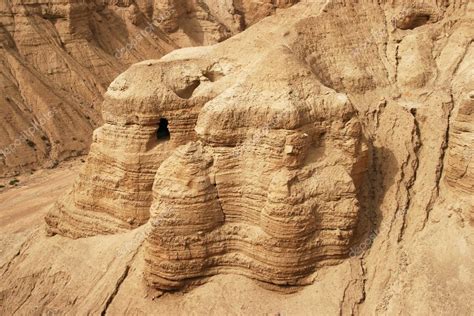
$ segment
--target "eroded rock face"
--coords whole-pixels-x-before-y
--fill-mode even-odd
[[[441,195],[454,206],[462,218],[472,226],[474,225],[474,172],[473,157],[474,149],[472,144],[474,143],[474,48],[471,43],[470,47],[464,51],[465,58],[460,61],[453,81],[453,93],[455,102],[450,119],[450,127],[447,135],[448,141],[446,145],[446,154],[444,167],[445,173],[444,182],[441,189]]]
[[[362,166],[367,158],[360,126],[353,108],[345,95],[336,93],[316,84],[317,78],[289,52],[284,49],[270,53],[266,60],[288,65],[288,70],[283,71],[266,84],[263,79],[270,75],[265,60],[251,72],[246,82],[233,87],[233,98],[227,98],[226,92],[208,102],[201,111],[196,128],[199,140],[178,148],[172,156],[163,162],[156,174],[151,212],[151,232],[146,242],[147,280],[152,286],[163,289],[176,289],[186,284],[188,280],[223,272],[237,272],[263,281],[281,285],[308,283],[304,280],[318,265],[334,262],[346,256],[359,211],[354,180],[363,172]],[[259,90],[252,90],[252,83],[260,82]]]
[[[359,207],[357,194],[367,163],[367,148],[355,110],[346,95],[325,87],[306,65],[290,49],[266,44],[257,53],[266,56],[256,63],[245,56],[219,61],[220,50],[237,48],[241,43],[235,39],[230,44],[194,50],[179,51],[158,61],[147,61],[133,66],[111,84],[103,106],[105,125],[96,130],[88,160],[70,193],[58,202],[46,219],[50,234],[59,233],[73,238],[121,232],[143,224],[150,218],[152,225],[146,244],[147,280],[154,287],[165,289],[181,288],[190,279],[212,275],[220,271],[237,271],[264,281],[282,285],[308,283],[305,279],[318,265],[338,262],[347,255],[352,235],[358,220]],[[279,73],[274,73],[274,64],[286,66]],[[167,122],[168,135],[161,130],[163,121]]]
[[[474,197],[474,177],[473,154],[474,150],[472,147],[474,140],[474,91],[464,95],[456,112],[453,121],[450,132],[450,143],[448,153],[446,168],[446,175],[445,179],[446,183],[450,189],[450,193],[461,199],[465,199],[472,207],[474,204],[473,195]],[[474,222],[474,206],[469,209],[466,209],[467,213],[463,215],[473,226]]]
[[[459,108],[454,119],[453,130],[451,131],[452,143],[451,151],[448,160],[449,167],[446,179],[449,185],[457,188],[467,194],[473,194],[472,189],[474,186],[474,180],[472,160],[473,149],[468,144],[472,143],[474,137],[472,127],[473,129],[474,115],[474,91],[466,95]]]
[[[114,81],[106,95],[102,110],[105,124],[94,132],[94,139],[87,162],[70,194],[57,203],[57,212],[47,219],[51,232],[64,234],[75,238],[97,234],[114,233],[139,226],[145,223],[149,217],[149,209],[152,199],[152,186],[156,171],[164,159],[168,157],[175,148],[196,138],[194,128],[199,108],[210,98],[205,96],[189,99],[185,98],[201,80],[208,80],[193,63],[179,63],[171,61],[166,63],[146,62],[135,65]],[[144,84],[151,89],[143,89]]]
[[[239,19],[235,16],[232,2],[223,4],[219,1],[203,2],[199,1],[131,0],[60,0],[56,1],[33,0],[29,1],[3,1],[0,5],[0,93],[0,118],[3,122],[0,127],[0,177],[11,176],[34,168],[49,167],[66,158],[86,154],[91,143],[92,131],[102,124],[100,109],[104,94],[111,81],[132,64],[142,60],[160,57],[179,47],[213,44],[223,40],[243,30],[246,25],[240,25]],[[275,5],[271,5],[273,14]]]
[[[51,166],[66,158],[86,153],[91,142],[91,132],[101,124],[100,109],[103,94],[112,80],[131,64],[145,58],[158,58],[177,47],[164,34],[138,11],[139,20],[132,18],[133,5],[121,6],[97,4],[93,1],[39,1],[2,1],[0,8],[0,58],[2,78],[0,108],[1,125],[0,152],[0,176],[6,176],[34,168]]]
[[[262,1],[258,0],[206,0],[200,1],[178,0],[167,1],[159,0],[154,0],[153,13],[153,18],[158,21],[163,29],[170,34],[175,40],[179,41],[183,40],[183,34],[187,35],[185,41],[194,41],[208,43],[222,40],[236,34],[264,18],[273,14],[280,8],[286,8],[298,2],[300,0],[290,0],[276,1],[266,0]]]
[[[357,4],[331,0],[326,4],[299,4],[275,17],[261,21],[251,29],[222,43],[208,47],[177,50],[157,61],[147,61],[134,65],[111,84],[103,106],[105,125],[96,131],[88,160],[71,192],[58,202],[46,218],[49,233],[77,237],[123,232],[148,222],[150,227],[144,242],[145,280],[154,288],[169,290],[200,282],[213,275],[223,272],[237,273],[276,285],[300,285],[312,282],[312,273],[319,267],[337,263],[349,256],[364,256],[367,249],[358,250],[366,238],[374,238],[367,243],[382,254],[363,257],[371,273],[383,280],[391,278],[389,268],[376,272],[388,256],[395,269],[399,269],[399,246],[425,228],[444,193],[441,183],[463,195],[463,209],[469,209],[471,201],[465,196],[471,192],[470,162],[460,158],[459,152],[471,138],[469,133],[472,83],[467,79],[472,51],[472,20],[462,18],[468,7],[459,1],[443,7],[434,2],[419,4],[363,1]],[[384,282],[370,284],[375,297],[384,302]],[[385,238],[366,237],[371,229]],[[362,276],[354,287],[365,287]],[[375,306],[377,311],[386,310],[386,306]],[[253,47],[243,54],[242,47]]]

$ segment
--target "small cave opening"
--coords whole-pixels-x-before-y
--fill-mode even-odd
[[[157,139],[160,141],[165,140],[169,140],[170,138],[170,133],[168,127],[168,120],[165,118],[161,118],[159,122],[159,126],[156,133]]]

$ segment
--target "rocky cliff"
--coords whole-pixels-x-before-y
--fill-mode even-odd
[[[111,81],[133,63],[150,58],[158,58],[179,47],[212,44],[223,40],[243,30],[248,25],[275,12],[277,7],[287,7],[287,3],[275,4],[267,3],[264,11],[252,12],[252,18],[245,19],[244,13],[255,5],[251,0],[238,5],[230,1],[225,3],[218,1],[174,1],[152,0],[148,1],[76,0],[43,0],[27,1],[7,0],[0,3],[0,46],[1,80],[0,118],[3,122],[0,127],[0,177],[11,176],[28,170],[53,166],[58,162],[67,158],[87,153],[91,142],[92,131],[102,124],[100,106],[103,101],[103,95]],[[242,12],[235,8],[243,6]]]
[[[67,301],[66,311],[152,313],[159,310],[183,314],[190,312],[214,314],[280,312],[305,315],[317,310],[324,314],[473,314],[471,277],[474,273],[472,126],[474,50],[474,5],[468,1],[334,1],[298,4],[221,43],[207,47],[179,49],[161,58],[135,64],[111,82],[102,108],[105,124],[95,131],[91,151],[72,188],[50,210],[46,218],[48,237],[42,237],[49,248],[58,243],[102,251],[80,262],[93,262],[98,255],[105,256],[111,271],[103,279],[115,277],[115,287],[89,285],[95,277],[86,275],[82,281],[61,262],[47,271],[26,269],[48,284],[55,273],[65,273],[71,280],[61,278],[72,291],[78,282],[99,295],[82,295],[78,305],[70,294],[58,294],[50,299]],[[41,247],[27,243],[2,273],[9,279],[18,278]],[[25,312],[31,310],[29,303],[44,300],[40,284],[20,306],[15,298],[3,300]],[[234,288],[225,274],[232,280],[240,280],[239,274],[259,282],[268,292],[242,281]],[[191,293],[166,296],[162,291],[186,289]],[[14,298],[28,290],[3,287]],[[267,298],[273,306],[259,307]],[[102,240],[113,250],[99,247]],[[113,257],[116,250],[123,256]]]

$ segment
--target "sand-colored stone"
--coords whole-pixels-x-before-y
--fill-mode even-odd
[[[87,153],[90,148],[92,131],[102,125],[101,108],[104,94],[112,80],[132,64],[142,60],[161,57],[176,48],[211,44],[221,41],[245,29],[246,25],[231,27],[237,17],[227,12],[234,9],[233,5],[226,9],[221,8],[220,2],[176,1],[180,9],[164,6],[169,0],[56,0],[6,1],[0,2],[0,120],[4,122],[0,126],[0,177],[12,176],[34,169],[54,166],[62,160]],[[176,30],[170,33],[166,26],[176,10],[180,12],[176,19]],[[255,21],[265,16],[260,14]],[[275,13],[274,8],[267,13]]]
[[[116,233],[144,224],[150,217],[152,230],[147,240],[147,279],[152,286],[165,289],[181,288],[189,279],[212,275],[224,270],[237,271],[264,281],[282,285],[309,283],[305,279],[318,265],[335,263],[347,256],[352,235],[357,223],[359,208],[357,193],[367,160],[367,148],[355,110],[346,96],[317,83],[319,79],[286,47],[275,47],[266,43],[259,53],[265,57],[257,63],[237,54],[231,62],[214,62],[223,48],[235,50],[241,41],[231,40],[222,45],[169,55],[160,61],[141,62],[120,76],[110,85],[103,108],[106,124],[96,131],[88,161],[70,194],[60,200],[47,218],[49,233],[66,235],[74,238],[100,234]],[[167,119],[171,139],[157,139],[157,129],[161,119]],[[274,64],[285,66],[280,73],[274,73]],[[183,243],[195,245],[193,251],[183,247]]]
[[[128,314],[306,314],[381,315],[405,314],[422,315],[469,315],[473,313],[474,237],[473,231],[472,166],[469,151],[472,147],[472,119],[474,8],[472,1],[335,1],[307,3],[301,2],[253,25],[247,30],[214,46],[176,50],[160,59],[134,64],[108,87],[103,108],[105,124],[95,132],[91,152],[72,188],[50,209],[46,217],[47,231],[55,236],[48,238],[36,231],[33,236],[7,234],[2,247],[8,251],[0,266],[0,277],[19,286],[0,285],[0,311],[30,313],[38,310],[75,313]],[[169,140],[158,129],[161,118],[169,121]]]

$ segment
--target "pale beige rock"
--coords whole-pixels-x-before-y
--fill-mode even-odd
[[[474,176],[473,155],[474,149],[472,145],[474,142],[474,93],[471,92],[463,96],[452,120],[449,137],[448,155],[445,161],[446,174],[445,179],[447,185],[449,189],[449,194],[458,199],[465,200],[465,207],[462,208],[465,210],[464,218],[474,226]]]
[[[131,64],[145,58],[158,58],[177,47],[156,27],[150,28],[145,19],[131,21],[127,7],[94,5],[95,1],[72,1],[68,0],[54,1],[38,0],[34,1],[2,1],[0,23],[1,42],[0,55],[2,86],[1,84],[0,115],[2,122],[0,129],[0,176],[7,176],[33,168],[48,166],[53,162],[87,153],[91,140],[92,131],[101,124],[100,109],[103,94],[111,81]]]
[[[103,106],[103,116],[106,124],[94,132],[94,139],[88,159],[72,191],[57,203],[57,211],[47,219],[52,232],[60,232],[72,237],[79,237],[101,233],[113,233],[139,226],[149,219],[149,210],[152,200],[152,186],[156,171],[163,160],[169,156],[174,148],[196,138],[194,128],[199,108],[210,98],[202,97],[187,99],[179,96],[185,97],[202,77],[207,80],[196,65],[168,62],[162,63],[144,62],[133,66],[127,73],[118,77],[112,84],[107,94]],[[166,119],[171,137],[167,139],[158,139],[157,135],[160,119]],[[143,91],[143,84],[151,88]],[[143,75],[150,79],[142,81]]]
[[[214,62],[222,49],[236,48],[241,44],[238,39],[218,46],[166,56],[162,61],[138,63],[112,83],[103,106],[106,124],[96,132],[89,159],[71,193],[59,202],[47,218],[50,234],[58,233],[76,238],[103,233],[113,233],[145,223],[151,214],[152,229],[147,240],[147,280],[155,287],[166,289],[181,287],[190,279],[214,274],[224,270],[237,271],[264,281],[282,285],[309,283],[304,280],[319,264],[336,262],[347,255],[358,216],[357,188],[367,160],[367,150],[360,125],[348,97],[318,84],[318,78],[286,47],[274,48],[269,41],[259,52],[266,57],[258,63],[251,63],[246,56],[237,56],[232,62]],[[157,127],[163,118],[169,123],[170,140],[157,140]],[[194,255],[181,247],[183,243],[195,243]],[[286,65],[283,71],[275,74],[273,66]],[[153,199],[151,195],[152,177],[156,172]],[[178,259],[187,257],[188,266]]]
[[[474,8],[472,1],[375,1],[298,3],[218,45],[177,50],[157,61],[147,61],[133,66],[110,85],[104,105],[105,125],[97,131],[90,156],[73,189],[46,216],[52,238],[20,236],[4,242],[7,253],[0,266],[0,275],[6,280],[26,280],[18,286],[0,285],[2,313],[32,313],[38,305],[46,310],[62,304],[65,312],[117,314],[271,314],[416,315],[473,315],[474,236],[472,228],[472,165],[464,150],[472,148],[472,119]],[[106,266],[100,257],[109,263],[110,273],[91,272],[81,281],[87,263],[99,260],[99,267]],[[157,131],[161,118],[168,119],[170,136]],[[101,234],[110,234],[74,240],[61,236],[82,237]],[[69,255],[78,260],[79,266],[68,264]],[[186,289],[164,294],[159,290]],[[150,219],[138,229],[129,230]]]
[[[87,153],[91,142],[92,131],[103,123],[100,113],[104,94],[111,81],[132,64],[145,59],[158,58],[179,47],[213,44],[223,40],[243,30],[246,26],[230,27],[236,18],[216,2],[176,1],[179,6],[175,8],[168,0],[121,0],[42,0],[20,1],[1,1],[0,9],[0,118],[3,123],[0,127],[0,177],[10,176],[41,167],[52,167],[62,160]],[[174,32],[169,32],[169,23],[176,23]]]

